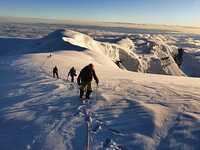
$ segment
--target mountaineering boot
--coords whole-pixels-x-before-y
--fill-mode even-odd
[[[84,90],[81,90],[80,88],[80,99],[82,99],[84,94]]]
[[[92,90],[87,90],[86,95],[86,99],[90,99],[90,95],[92,92]]]

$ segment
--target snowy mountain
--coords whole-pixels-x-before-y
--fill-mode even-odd
[[[35,39],[9,38],[0,38],[0,50],[1,54],[0,69],[1,74],[0,79],[0,115],[1,119],[0,128],[0,150],[31,149],[38,150],[42,149],[47,150],[82,150],[87,148],[97,150],[105,149],[112,150],[130,150],[135,149],[139,150],[190,149],[198,150],[200,139],[200,80],[197,78],[188,77],[189,73],[194,74],[187,68],[191,67],[190,58],[194,63],[194,67],[198,73],[199,56],[191,57],[198,53],[192,50],[185,55],[183,67],[179,68],[174,61],[173,56],[177,51],[177,46],[170,43],[177,42],[171,37],[162,35],[146,34],[129,34],[109,33],[93,31],[89,33],[81,32],[67,29],[63,30],[57,30],[41,38]],[[83,67],[89,63],[93,63],[100,82],[98,87],[93,83],[93,91],[91,103],[83,105],[79,99],[79,88],[77,84],[67,81],[67,74],[72,65],[76,68],[78,73]],[[60,79],[52,78],[52,70],[55,65],[58,67]],[[115,63],[120,60],[120,65]]]
[[[115,44],[112,44],[104,42],[99,42],[94,40],[90,37],[86,35],[78,33],[79,32],[66,31],[66,34],[63,35],[69,37],[67,38],[63,37],[63,40],[74,45],[82,47],[87,49],[94,50],[103,51],[105,55],[109,56],[114,62],[121,61],[121,65],[125,68],[130,71],[141,72],[155,73],[164,74],[175,75],[180,76],[184,76],[184,73],[179,69],[174,60],[172,56],[173,53],[177,53],[177,48],[173,49],[173,48],[164,43],[163,39],[158,36],[149,36],[148,38],[142,37],[141,36],[139,40],[137,37],[132,37],[138,46],[145,48],[140,54],[136,54],[135,51],[136,51],[134,43],[130,39],[126,38],[119,41]]]

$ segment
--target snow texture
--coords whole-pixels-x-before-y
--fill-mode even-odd
[[[0,79],[0,137],[0,150],[13,150],[17,149],[24,150],[30,149],[39,150],[82,150],[87,148],[97,150],[130,150],[134,149],[141,150],[167,150],[171,149],[190,150],[198,150],[200,141],[200,82],[199,78],[193,78],[200,76],[199,59],[199,51],[198,36],[182,34],[151,34],[143,32],[139,33],[131,31],[129,34],[121,32],[106,31],[98,30],[98,27],[93,29],[74,27],[54,31],[48,34],[43,34],[39,35],[33,34],[31,38],[26,37],[31,29],[24,31],[23,37],[18,37],[18,26],[13,24],[16,30],[8,32],[8,36],[16,34],[16,37],[7,37],[1,33],[0,44],[0,70],[1,74]],[[75,83],[71,83],[67,80],[67,74],[70,68],[74,65],[78,72],[88,63],[93,63],[100,82],[98,87],[93,83],[93,92],[91,101],[81,103],[78,97],[79,91],[79,86]],[[179,69],[172,58],[177,52],[177,48],[181,46],[185,49],[183,66]],[[58,66],[60,79],[52,78],[52,68],[56,65]],[[45,28],[49,32],[56,27],[50,25]],[[117,66],[115,61],[121,61],[121,67]],[[34,28],[40,29],[40,25],[35,25]]]

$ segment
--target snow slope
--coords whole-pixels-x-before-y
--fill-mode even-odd
[[[138,61],[139,54],[133,51],[128,50],[129,46],[123,46],[123,41],[116,44],[104,43],[98,42],[86,35],[76,32],[67,30],[55,33],[59,33],[52,37],[60,37],[51,39],[52,35],[41,39],[43,41],[27,54],[16,55],[15,53],[8,55],[1,56],[0,69],[1,74],[0,81],[0,115],[1,119],[0,126],[2,130],[0,130],[0,150],[27,149],[64,150],[77,149],[85,149],[89,140],[90,149],[109,149],[113,150],[122,149],[154,150],[173,149],[193,149],[198,150],[200,139],[200,80],[196,78],[160,75],[139,73],[119,69],[112,60],[122,52],[125,58]],[[78,86],[65,80],[67,73],[71,66],[75,66],[78,72],[83,67],[91,62],[94,63],[98,77],[100,78],[100,84],[97,90],[95,84],[93,83],[94,92],[92,96],[92,104],[80,107],[81,106],[78,96]],[[58,66],[61,79],[52,79],[52,68],[56,65]],[[110,47],[111,54],[116,48],[115,55],[109,55],[108,50],[105,46]],[[90,126],[87,131],[87,125],[85,120],[89,115]],[[65,35],[66,45],[62,48],[62,36]],[[179,73],[183,73],[175,67],[170,67],[175,70]],[[53,51],[51,48],[54,42],[56,46]],[[165,49],[168,52],[171,48],[166,46]],[[160,49],[156,49],[158,58]],[[125,62],[124,66],[129,69]],[[52,56],[48,57],[51,52]]]

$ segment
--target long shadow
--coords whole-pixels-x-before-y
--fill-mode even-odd
[[[27,150],[29,146],[32,149],[42,149],[42,143],[44,143],[44,139],[42,137],[42,131],[39,126],[35,125],[32,121],[12,120],[6,121],[3,119],[1,119],[0,124],[1,129],[0,132],[0,149],[3,150],[16,150],[14,149]]]
[[[28,39],[12,38],[0,38],[0,50],[1,56],[13,55],[13,54],[17,55],[18,54],[24,54],[29,53],[34,50],[35,45],[37,42],[37,40],[32,39]],[[30,49],[27,49],[28,48]]]
[[[1,94],[0,101],[0,111],[1,113],[1,109],[9,108],[10,107],[18,103],[18,102],[22,102],[27,100],[39,97],[41,97],[46,93],[44,92],[49,90],[49,92],[54,90],[58,87],[51,85],[41,85],[35,84],[35,81],[40,81],[38,80],[43,79],[45,78],[41,76],[36,74],[35,78],[33,78],[30,76],[28,76],[22,72],[19,68],[11,66],[10,65],[1,65],[0,70],[1,74],[0,81],[0,96]],[[32,93],[32,90],[36,90],[37,93],[36,94]],[[29,83],[29,85],[25,85],[28,83]]]
[[[17,102],[25,100],[27,97],[28,99],[27,94],[23,93],[15,95],[17,90],[22,89],[23,89],[20,84],[21,84],[26,81],[32,79],[29,77],[24,76],[24,74],[20,72],[20,71],[15,68],[10,66],[11,65],[1,65],[0,72],[1,72],[0,83],[0,96],[1,94],[0,101],[0,109],[7,107],[8,107],[17,103]],[[13,91],[14,90],[16,91]]]
[[[43,117],[46,116],[58,119],[62,119],[64,117],[63,114],[65,112],[69,111],[69,114],[72,114],[77,111],[77,109],[80,103],[77,97],[78,96],[68,96],[70,97],[60,98],[59,100],[47,102],[39,103],[31,104],[33,103],[28,104],[30,103],[25,104],[23,107],[19,108],[14,108],[7,110],[1,111],[1,115],[4,116],[15,114],[22,112],[34,112],[35,118],[37,118],[43,116]],[[54,110],[50,110],[51,108],[55,108]],[[68,107],[64,106],[67,105]]]
[[[43,101],[39,95],[40,101],[32,101],[25,103],[20,107],[15,108],[15,107],[8,109],[1,109],[0,116],[0,128],[4,130],[0,130],[0,136],[2,136],[0,142],[2,150],[13,149],[17,148],[18,149],[27,149],[26,146],[30,145],[32,149],[42,149],[43,145],[44,145],[46,136],[48,135],[51,130],[56,130],[57,126],[61,120],[69,120],[74,114],[76,112],[79,105],[79,99],[75,96],[70,96],[62,98],[62,97],[55,100],[53,99],[49,101],[50,97],[46,97],[47,102]],[[20,120],[14,119],[16,114],[20,114],[19,115],[24,113],[30,116],[29,122],[20,117],[15,117]],[[19,102],[24,102],[21,98],[17,101],[13,101],[12,103],[7,103],[7,108]],[[43,121],[44,125],[41,124],[37,124],[39,118],[45,118]],[[45,125],[52,125],[57,124],[55,127],[45,128]],[[24,101],[29,100],[26,95]],[[67,113],[67,116],[63,115]],[[55,122],[60,121],[57,123]],[[8,143],[15,143],[11,144]]]
[[[27,76],[19,70],[11,66],[7,65],[0,68],[0,72],[2,72],[0,80],[1,84],[0,85],[0,115],[3,116],[8,114],[9,113],[17,113],[21,111],[33,111],[41,113],[40,110],[44,110],[44,114],[46,109],[46,108],[43,107],[54,106],[61,108],[64,106],[62,104],[68,103],[70,99],[70,104],[75,105],[78,101],[77,97],[73,97],[73,96],[63,98],[59,98],[59,100],[48,102],[49,99],[53,99],[51,97],[54,92],[58,87],[56,85],[52,84],[42,84],[43,82],[35,84],[35,81],[40,81],[40,79],[45,79],[45,77],[41,75],[37,76],[37,72],[36,75],[32,74],[35,78],[30,77],[32,76]],[[20,108],[9,109],[13,106],[18,103],[22,103],[27,101],[26,105]],[[43,101],[42,102],[36,99],[42,99],[46,96],[47,102]],[[48,96],[46,92],[50,93],[48,94]],[[32,99],[34,101],[29,101]],[[65,84],[69,84],[67,83],[62,83]],[[31,92],[33,91],[34,93]]]
[[[188,76],[195,77],[200,77],[199,67],[200,61],[199,63],[199,58],[197,57],[200,57],[200,52],[192,53],[186,53],[188,52],[184,53],[183,57],[184,61],[183,59],[183,64],[182,68],[183,72],[187,74]]]
[[[170,128],[166,137],[162,139],[161,140],[160,144],[159,144],[157,149],[160,150],[166,150],[171,149],[184,150],[186,149],[199,150],[200,136],[200,130],[199,125],[200,127],[200,123],[198,120],[191,116],[186,114],[179,114],[174,122],[174,125]]]
[[[142,141],[138,143],[133,141],[137,140],[138,141],[137,137],[135,135],[139,134],[143,136],[151,138],[154,134],[155,129],[155,125],[152,114],[151,112],[137,102],[129,99],[121,99],[114,105],[109,105],[110,109],[101,109],[97,111],[97,115],[102,116],[99,114],[103,113],[104,118],[100,118],[106,122],[112,122],[110,123],[109,123],[109,127],[122,134],[122,136],[117,135],[113,134],[109,134],[105,132],[103,135],[102,140],[103,138],[105,139],[107,137],[103,137],[106,135],[109,136],[107,138],[111,138],[115,140],[118,144],[122,145],[127,148],[141,150],[139,149],[144,149],[144,143],[142,144],[141,145]],[[127,103],[128,107],[123,107],[123,103]],[[116,114],[119,110],[120,113],[119,113],[116,118]],[[114,109],[115,105],[118,108]]]
[[[15,54],[16,55],[34,53],[41,53],[54,52],[62,50],[71,50],[82,51],[86,50],[85,48],[73,45],[69,43],[62,40],[64,30],[61,29],[51,33],[47,36],[40,39],[31,39],[13,38],[0,38],[0,46],[1,44],[0,50],[1,56],[6,56]]]
[[[0,136],[2,136],[0,142],[2,150],[13,149],[17,148],[18,149],[27,149],[27,146],[30,145],[32,149],[42,149],[46,138],[51,130],[57,130],[57,124],[59,127],[59,122],[64,119],[65,121],[70,119],[77,110],[79,103],[79,99],[75,96],[67,96],[69,97],[59,98],[55,100],[53,99],[49,101],[50,97],[46,97],[47,101],[46,103],[44,100],[40,101],[32,101],[25,103],[20,107],[16,108],[15,107],[8,109],[1,109],[0,116],[0,128],[3,130],[0,130]],[[24,113],[31,116],[28,122],[22,118],[16,117],[20,120],[14,119],[16,114]],[[9,107],[19,102],[22,102],[30,99],[25,95],[25,99],[14,100],[14,98],[12,103],[7,103],[6,107]],[[43,123],[45,124],[37,124],[39,118],[44,118]],[[55,127],[46,128],[45,125],[53,125],[55,123]],[[42,96],[37,96],[41,99]],[[67,113],[67,116],[63,115]],[[9,143],[13,143],[12,145]],[[60,121],[57,123],[55,122]]]

